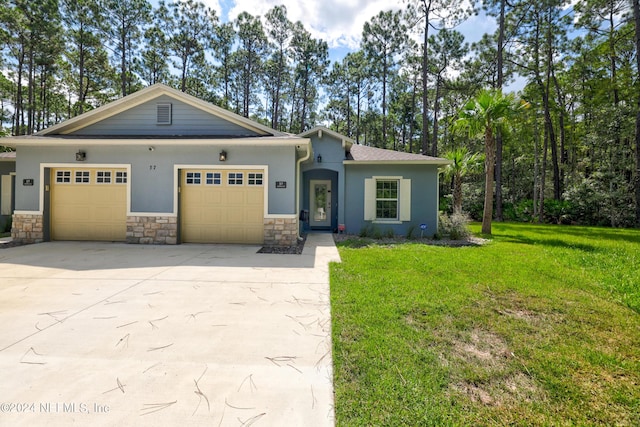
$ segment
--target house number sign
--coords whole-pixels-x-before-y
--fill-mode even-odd
[[[23,179],[23,186],[33,186],[34,184],[34,179]]]
[[[276,188],[279,189],[285,189],[287,186],[287,182],[285,181],[276,181]]]

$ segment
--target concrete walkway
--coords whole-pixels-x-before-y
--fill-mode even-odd
[[[0,425],[23,426],[100,425],[199,426],[327,426],[334,425],[328,272],[328,263],[340,259],[330,234],[309,234],[302,256],[257,254],[258,246],[210,245],[152,246],[101,243],[55,242],[0,250]]]

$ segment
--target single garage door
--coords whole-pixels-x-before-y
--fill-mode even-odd
[[[217,170],[182,170],[180,191],[181,201],[180,217],[182,241],[194,243],[234,243],[257,244],[263,243],[264,193],[264,170]]]
[[[126,194],[127,173],[125,169],[103,168],[57,168],[51,170],[50,220],[51,237],[54,240],[126,241]]]

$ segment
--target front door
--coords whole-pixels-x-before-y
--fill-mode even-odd
[[[331,180],[310,180],[310,214],[309,223],[310,227],[331,227]]]

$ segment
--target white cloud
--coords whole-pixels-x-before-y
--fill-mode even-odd
[[[330,48],[334,50],[347,51],[358,49],[364,24],[381,11],[405,9],[407,3],[401,0],[260,0],[200,0],[216,11],[222,22],[233,21],[242,11],[246,11],[255,16],[263,16],[276,5],[284,5],[287,9],[287,16],[291,22],[300,21],[313,37],[322,39],[327,42]],[[485,32],[493,32],[495,28],[495,19],[482,14],[478,16],[471,16],[456,29],[464,34],[467,42],[478,41]],[[468,7],[469,0],[463,0],[460,6]],[[421,37],[417,37],[417,41],[421,41]]]
[[[258,2],[251,0],[221,0],[203,0],[206,4],[215,9],[224,22],[234,20],[242,11],[246,11],[253,15],[263,16],[276,5],[284,5],[287,9],[287,16],[291,22],[300,21],[309,32],[316,38],[320,38],[326,41],[331,49],[341,47],[352,49],[356,49],[360,42],[363,25],[382,10],[399,9],[404,7],[402,2],[398,1],[390,6],[390,2],[386,0],[265,0]]]

